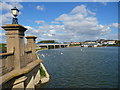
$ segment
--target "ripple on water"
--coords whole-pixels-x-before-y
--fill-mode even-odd
[[[117,64],[118,58],[117,58],[118,53],[117,48],[87,48],[73,47],[71,48],[55,49],[51,50],[47,50],[39,52],[37,53],[41,54],[42,53],[46,55],[45,58],[42,58],[46,67],[51,76],[51,78],[50,82],[45,85],[41,88],[116,88],[118,83],[117,82],[118,78],[117,74],[118,74]],[[82,48],[82,52],[81,50]],[[61,54],[62,53],[64,54]]]

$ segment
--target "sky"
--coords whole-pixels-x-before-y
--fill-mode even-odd
[[[0,9],[2,12],[0,16],[1,25],[10,24],[12,23],[12,19],[13,15],[12,16],[10,8],[11,9],[15,6],[20,10],[18,18],[18,22],[19,24],[24,26],[28,29],[25,33],[25,36],[32,35],[37,36],[37,41],[46,40],[54,40],[60,42],[74,42],[72,41],[79,42],[89,40],[106,39],[110,39],[114,40],[118,39],[118,13],[118,2],[15,2],[17,3],[11,2],[0,2],[0,4],[3,6]],[[6,42],[5,37],[5,32],[1,27],[0,34],[0,35],[2,38],[0,41],[1,42]]]

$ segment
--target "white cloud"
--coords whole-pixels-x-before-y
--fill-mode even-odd
[[[36,29],[30,26],[25,26],[28,30],[26,32],[27,35],[35,35],[40,33],[43,32],[39,30],[41,29]]]
[[[2,8],[0,8],[0,10],[5,10],[10,11],[14,6],[15,8],[15,6],[19,9],[23,8],[23,6],[17,2],[16,3],[14,2],[7,3],[5,2],[0,2],[0,6],[1,4]]]
[[[7,12],[1,15],[0,16],[1,17],[3,18],[0,18],[0,22],[1,20],[0,25],[4,25],[8,23],[12,22],[12,18],[13,16],[11,12],[11,9],[16,6],[19,10],[22,8],[23,8],[23,6],[17,2],[16,3],[14,2],[8,2],[10,3],[4,2],[0,2],[0,6],[1,4],[2,8],[0,8],[1,13],[3,11],[7,11]],[[21,14],[21,13],[22,12],[18,13]]]
[[[81,6],[76,6],[71,12],[72,14],[81,13],[81,14],[86,16],[87,14],[86,6],[84,5],[79,5]]]
[[[95,14],[97,13],[93,12],[86,7],[88,6],[82,5],[78,6],[76,6],[71,12],[67,14],[63,14],[61,15],[53,21],[51,22],[52,24],[55,23],[55,25],[49,25],[44,22],[46,21],[40,20],[36,21],[36,23],[41,24],[43,24],[43,26],[39,26],[38,29],[37,28],[38,32],[36,33],[37,32],[33,32],[36,31],[36,29],[32,29],[30,30],[34,30],[32,31],[29,31],[33,33],[37,36],[39,40],[46,39],[52,39],[60,41],[82,41],[90,39],[88,40],[94,40],[102,38],[108,38],[108,34],[110,37],[110,33],[111,29],[109,25],[108,26],[106,25],[99,24],[99,22],[97,18],[96,19]],[[59,24],[58,22],[62,23],[63,24]]]
[[[61,21],[64,25],[64,29],[63,30],[66,34],[64,35],[70,34],[66,37],[68,38],[68,36],[70,40],[77,41],[89,39],[94,39],[101,38],[99,37],[106,35],[104,34],[110,33],[111,30],[109,26],[99,24],[99,22],[95,16],[95,14],[97,13],[93,12],[86,7],[88,6],[82,5],[78,6],[77,6],[68,14],[63,14],[57,18],[56,19],[57,21]]]
[[[77,6],[70,12],[73,14],[77,14],[75,13],[80,14],[82,14],[84,16],[89,15],[87,14],[95,15],[97,14],[87,9],[88,8],[84,5],[79,5],[81,6]]]
[[[43,26],[39,26],[39,27],[35,29],[34,27],[28,26],[24,26],[28,29],[25,33],[27,34],[25,34],[26,36],[30,35],[34,35],[37,36],[37,41],[44,40],[52,39],[57,40],[58,40],[59,37],[60,39],[59,33],[56,33],[59,31],[64,29],[64,25],[52,25],[44,24]]]
[[[50,22],[53,24],[60,24],[60,22],[54,21]]]
[[[92,15],[96,15],[97,14],[93,12],[89,10],[88,9],[88,13]]]
[[[38,37],[37,40],[44,40],[53,39],[59,41],[79,41],[90,40],[94,40],[102,38],[108,38],[113,35],[111,35],[110,34],[111,28],[109,27],[117,27],[116,23],[114,23],[110,25],[105,25],[99,24],[99,22],[95,15],[96,15],[96,13],[88,9],[87,6],[83,5],[79,5],[81,6],[77,6],[69,13],[63,14],[58,17],[53,21],[51,23],[51,25],[50,25],[49,25],[43,20],[36,20],[35,23],[40,24],[42,24],[42,26],[39,26],[36,30],[36,28],[30,26],[26,26],[26,28],[28,28],[25,35],[34,35]],[[10,21],[8,18],[10,19],[11,16],[9,15],[10,13],[6,14],[5,15],[6,19],[4,19],[6,23],[7,22]],[[52,25],[52,24],[56,24],[54,25]],[[115,35],[112,36],[116,37],[115,36]],[[5,20],[9,20],[7,21]]]
[[[118,23],[113,23],[108,26],[118,28],[120,29],[120,24]]]
[[[120,33],[111,33],[107,34],[103,37],[109,40],[116,40],[120,39],[119,36],[120,38]]]
[[[38,20],[36,21],[35,22],[35,23],[40,24],[44,24],[46,22],[43,20]]]
[[[55,34],[56,32],[56,30],[50,30],[51,35],[52,34]]]
[[[25,36],[32,36],[30,35],[34,36],[32,35],[37,36],[37,40],[41,40],[39,39],[44,38],[42,37],[45,32],[44,30],[39,28],[35,29],[34,27],[29,26],[25,26],[25,28],[29,29],[25,32]]]
[[[5,43],[6,41],[6,37],[5,32],[0,26],[0,42],[1,42]]]
[[[44,29],[44,27],[42,26],[40,26],[37,28]]]
[[[54,30],[64,29],[64,25],[49,25],[49,29],[56,29]]]
[[[2,7],[1,6],[0,10],[6,10],[10,11],[13,7],[13,6],[4,2],[0,2],[0,4]]]
[[[50,23],[54,24],[52,23],[57,24],[59,24],[59,22],[63,23],[63,25],[49,25],[44,22],[46,21],[40,20],[35,21],[35,23],[44,25],[42,26],[40,26],[36,29],[32,27],[28,26],[25,27],[29,29],[26,31],[26,35],[34,35],[38,37],[38,40],[47,39],[53,39],[61,41],[80,41],[84,40],[91,39],[91,40],[101,38],[101,36],[104,37],[106,37],[106,33],[107,35],[110,31],[110,27],[117,26],[116,23],[111,24],[111,26],[108,26],[99,24],[99,22],[95,16],[95,14],[97,13],[93,12],[86,7],[88,6],[83,5],[77,6],[71,11],[71,12],[67,14],[63,14],[61,15],[53,21]],[[6,14],[6,16],[8,18],[7,16],[11,16],[8,14]],[[9,19],[5,19],[7,20]]]
[[[3,25],[10,22],[11,21],[12,23],[12,19],[13,15],[9,12],[8,13],[1,15],[0,16],[1,18],[2,16],[1,20],[2,22],[0,24]]]
[[[45,7],[43,6],[36,6],[36,9],[41,11],[45,10]]]

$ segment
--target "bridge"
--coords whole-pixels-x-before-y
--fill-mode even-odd
[[[4,26],[1,27],[6,31],[6,38],[7,48],[7,52],[5,53],[0,54],[0,86],[2,89],[7,88],[11,89],[22,88],[25,90],[29,88],[35,89],[35,86],[40,83],[43,82],[45,82],[45,80],[49,81],[49,73],[48,75],[47,71],[42,63],[42,59],[41,61],[36,54],[36,46],[35,41],[37,37],[33,36],[28,36],[26,37],[27,41],[27,44],[24,43],[24,34],[27,29],[23,26],[18,24],[8,24]],[[43,78],[48,78],[43,81],[42,80],[41,74],[40,74],[42,70],[41,71],[41,67],[45,72],[45,77]]]
[[[63,44],[51,43],[39,43],[38,45],[37,43],[37,48],[46,48],[50,49],[61,48],[69,47],[69,44]]]

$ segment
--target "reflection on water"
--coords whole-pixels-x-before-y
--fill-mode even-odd
[[[51,78],[50,82],[42,86],[42,88],[116,88],[118,84],[117,82],[118,78],[117,73],[118,75],[118,48],[114,47],[102,48],[104,47],[98,48],[89,48],[75,47],[71,47],[71,48],[53,49],[46,50],[38,52],[39,56],[44,62],[43,62],[46,67],[48,71],[51,76]],[[40,56],[43,55],[44,55],[44,57]]]

